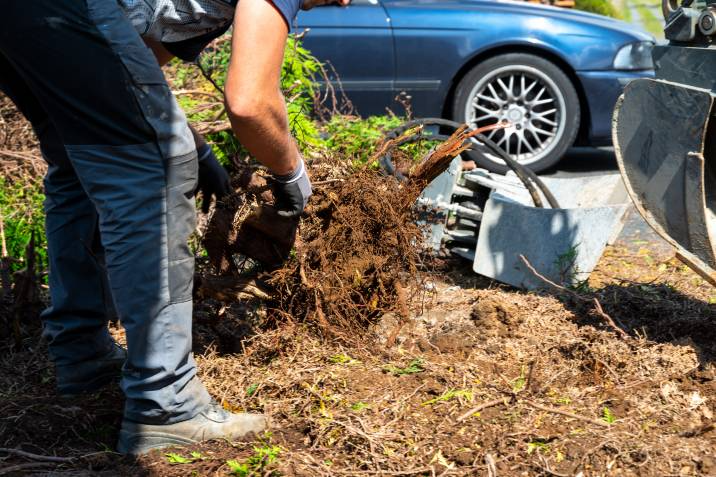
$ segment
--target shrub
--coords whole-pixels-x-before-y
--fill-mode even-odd
[[[8,255],[15,259],[12,266],[13,271],[25,267],[25,250],[33,233],[35,237],[35,250],[38,256],[37,270],[45,269],[47,262],[46,242],[44,228],[44,210],[43,205],[44,199],[42,179],[33,176],[26,175],[16,178],[0,177],[0,215],[3,219],[4,233]]]
[[[372,152],[379,141],[387,131],[398,126],[403,122],[396,116],[374,116],[363,119],[359,117],[335,115],[323,128],[326,146],[331,152],[350,160],[356,166],[367,164]]]
[[[320,62],[303,47],[299,39],[291,35],[286,45],[281,77],[281,88],[287,100],[289,124],[293,135],[304,152],[309,148],[323,145],[317,127],[312,118],[317,87],[316,78],[321,68]],[[196,62],[206,77],[187,71],[194,67],[176,62],[172,75],[176,86],[183,87],[189,84],[191,89],[209,92],[216,92],[212,82],[220,88],[224,87],[231,54],[230,33],[214,41],[202,54]],[[205,98],[180,96],[179,102],[185,111],[190,122],[208,121],[220,113],[224,105],[218,101],[213,108],[206,108]],[[219,158],[226,166],[228,158],[240,152],[245,153],[233,134],[229,132],[207,134],[206,139],[213,144]]]
[[[575,4],[575,8],[585,11],[612,17],[617,18],[619,17],[617,10],[609,0],[576,0]]]

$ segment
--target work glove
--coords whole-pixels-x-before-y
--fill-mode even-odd
[[[309,177],[308,177],[303,159],[299,157],[299,164],[295,171],[290,174],[284,175],[274,175],[274,193],[279,216],[290,218],[298,218],[303,212],[310,196],[312,195],[312,189]]]
[[[197,191],[202,192],[202,212],[206,214],[209,210],[213,196],[217,201],[220,200],[231,192],[230,178],[226,170],[218,161],[211,148],[208,144],[204,144],[197,149],[199,163]]]

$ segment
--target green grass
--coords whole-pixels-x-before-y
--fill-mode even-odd
[[[263,476],[270,476],[279,475],[268,468],[273,465],[278,461],[280,454],[283,450],[282,447],[266,442],[259,446],[254,446],[254,452],[249,458],[244,461],[232,460],[225,461],[232,475],[240,477]]]
[[[607,0],[576,0],[575,4],[575,8],[585,11],[602,15],[614,17],[618,17],[618,12],[614,5]]]
[[[441,395],[433,399],[423,402],[422,405],[425,406],[432,405],[441,402],[449,401],[456,398],[462,400],[469,402],[473,402],[474,395],[472,391],[467,389],[450,389]]]
[[[650,7],[648,3],[643,0],[635,4],[635,8],[641,17],[643,25],[647,31],[658,37],[663,37],[664,22],[663,18],[659,16],[655,13],[654,9]]]
[[[612,424],[616,422],[616,417],[610,409],[606,406],[604,406],[603,409],[603,414],[602,419],[609,424]]]

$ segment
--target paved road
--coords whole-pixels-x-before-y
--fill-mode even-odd
[[[544,175],[559,177],[594,175],[598,175],[608,173],[619,173],[613,148],[573,148],[567,154],[563,160],[558,164],[556,168],[546,171]]]

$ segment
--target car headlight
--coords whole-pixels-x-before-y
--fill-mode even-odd
[[[654,43],[646,41],[633,43],[626,45],[620,49],[615,57],[613,65],[615,70],[648,70],[654,68],[652,53]]]

